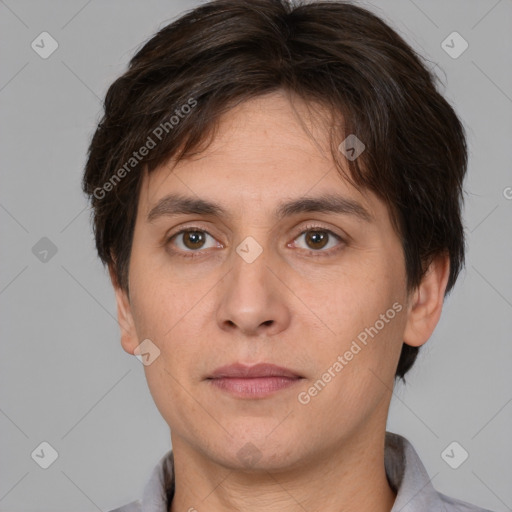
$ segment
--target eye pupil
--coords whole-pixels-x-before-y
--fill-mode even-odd
[[[306,241],[309,246],[311,241],[313,245],[313,249],[320,249],[324,247],[327,243],[328,237],[328,233],[321,231],[309,231],[306,235]]]
[[[184,233],[184,243],[188,248],[192,249],[196,249],[200,247],[204,244],[205,240],[204,233],[197,231],[189,231]]]

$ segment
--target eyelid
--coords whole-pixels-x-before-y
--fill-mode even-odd
[[[174,231],[174,228],[166,232],[163,238],[163,243],[166,244],[171,239],[176,236],[185,232],[194,231],[201,231],[206,233],[214,238],[216,237],[210,233],[212,227],[207,227],[206,225],[202,225],[198,223],[194,224],[181,226]],[[195,222],[200,222],[199,220]]]
[[[303,225],[295,236],[295,238],[303,234],[308,231],[315,230],[328,232],[329,233],[344,241],[348,240],[348,235],[338,233],[332,229],[324,225],[318,224],[307,224]]]
[[[305,232],[309,230],[316,229],[325,231],[330,233],[338,237],[343,240],[347,240],[349,237],[345,233],[341,234],[326,226],[321,224],[311,224],[309,223],[305,225],[304,224],[296,231],[295,238],[301,235]],[[171,234],[166,234],[164,237],[166,241],[167,241],[174,236],[187,231],[203,231],[207,233],[211,236],[215,236],[209,232],[209,228],[203,225],[197,224],[181,227],[178,230]]]

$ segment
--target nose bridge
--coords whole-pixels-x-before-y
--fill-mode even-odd
[[[269,334],[278,332],[285,328],[289,320],[289,312],[286,302],[286,298],[275,276],[267,267],[270,263],[270,249],[257,241],[255,237],[249,235],[237,246],[231,255],[230,260],[231,270],[226,276],[221,287],[218,308],[218,322],[221,329],[238,329],[247,334],[256,334],[263,330]]]
[[[232,270],[235,287],[234,291],[242,297],[262,293],[266,294],[270,293],[269,272],[267,268],[269,257],[269,248],[259,244],[254,237],[250,236],[243,240],[236,248],[232,258]]]

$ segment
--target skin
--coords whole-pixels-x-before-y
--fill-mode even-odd
[[[122,347],[131,355],[143,339],[149,339],[161,350],[158,359],[143,368],[155,403],[170,428],[175,461],[176,489],[170,511],[335,511],[382,512],[391,510],[396,495],[387,483],[384,467],[384,441],[386,420],[402,342],[418,347],[427,341],[440,318],[450,262],[445,255],[434,260],[419,287],[408,294],[402,245],[392,226],[386,206],[375,194],[355,189],[340,176],[329,153],[327,133],[298,99],[293,106],[284,94],[277,92],[239,104],[223,117],[212,144],[203,152],[176,164],[172,161],[143,177],[129,270],[130,297],[116,285],[112,268],[110,273],[115,286]],[[263,399],[240,399],[216,388],[205,378],[218,367],[239,361],[248,365],[266,362],[292,369],[304,377],[299,383]],[[352,215],[333,213],[301,213],[279,220],[272,213],[282,201],[334,192],[358,202],[373,216],[369,222]],[[366,328],[371,326],[397,302],[403,309],[378,332],[308,404],[299,403],[298,394],[308,390]],[[194,215],[161,216],[148,223],[147,214],[169,192],[219,202],[230,216]],[[253,237],[264,251],[250,264],[235,251],[247,236]],[[316,231],[331,231],[345,240],[329,235],[327,246],[309,242],[303,233],[311,223]],[[204,246],[194,246],[184,234],[165,242],[182,228],[203,229]],[[257,455],[250,462],[239,455],[248,445]],[[195,250],[196,258],[183,257]]]

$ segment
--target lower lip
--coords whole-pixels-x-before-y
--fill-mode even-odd
[[[221,378],[209,379],[214,386],[235,396],[242,398],[264,398],[276,392],[290,387],[303,380],[299,378],[277,377],[242,378]]]

